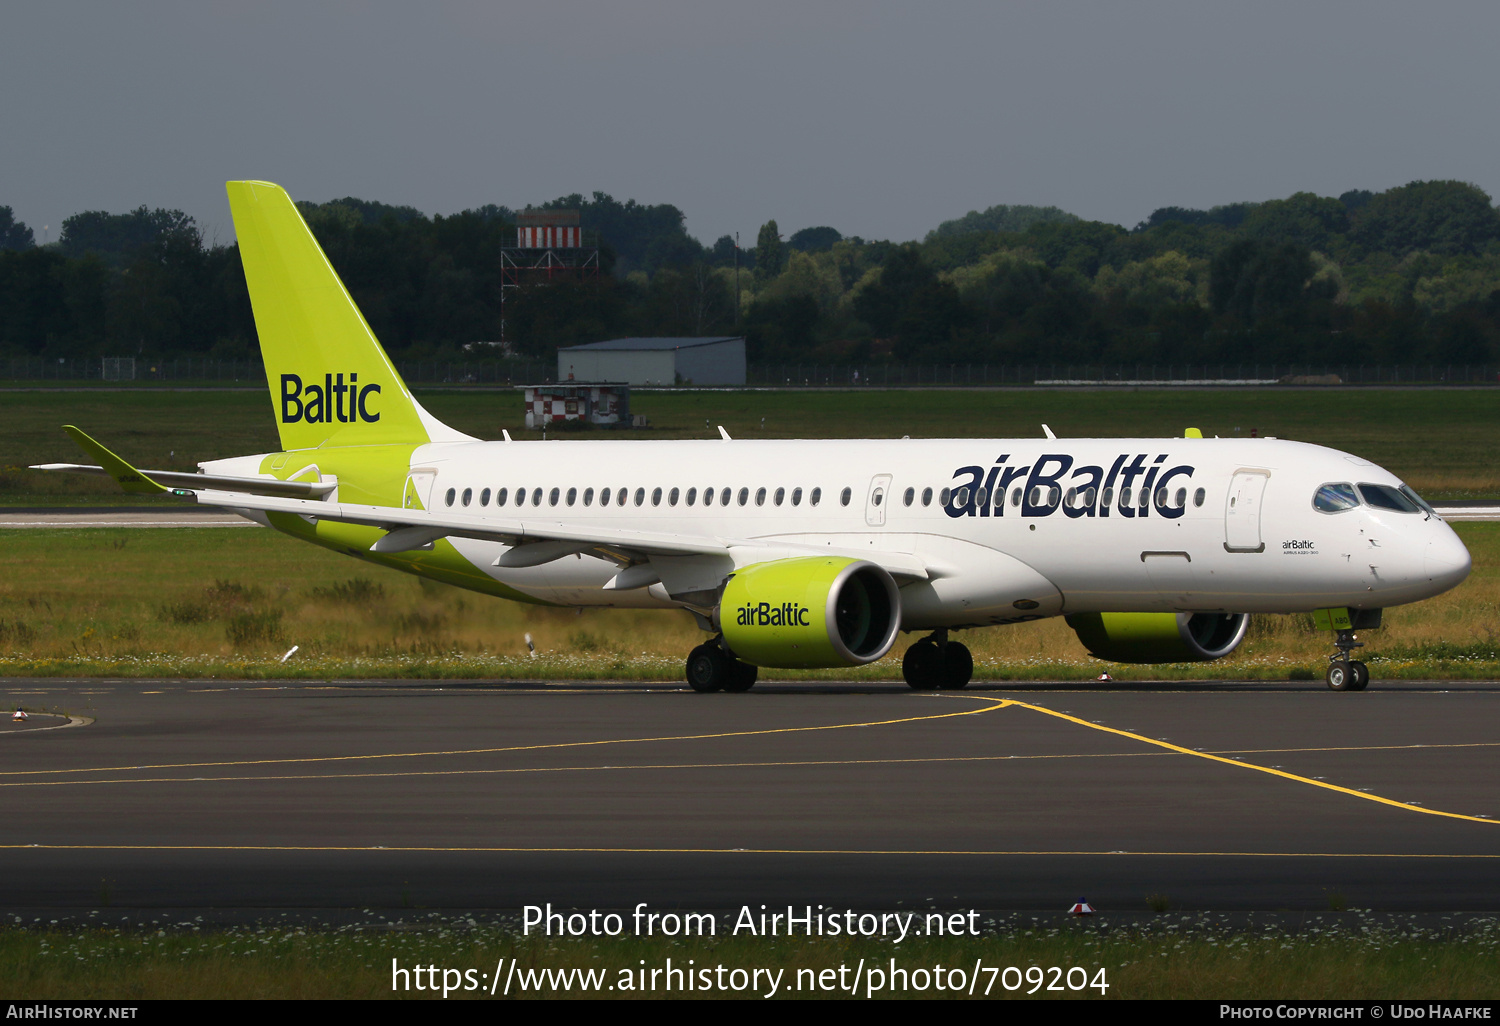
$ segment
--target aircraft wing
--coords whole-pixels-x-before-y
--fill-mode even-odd
[[[219,476],[177,471],[143,470],[134,467],[76,426],[66,424],[63,429],[75,443],[89,455],[101,462],[97,465],[58,463],[35,465],[28,469],[50,472],[75,472],[113,477],[128,494],[161,494],[176,488],[194,489],[220,488],[256,494],[307,498],[324,496],[336,487],[335,483],[284,481],[272,478]]]
[[[894,576],[910,579],[929,578],[923,561],[908,553],[872,552],[787,544],[765,540],[690,536],[536,518],[521,519],[249,494],[229,490],[178,488],[174,493],[204,505],[302,516],[312,522],[323,521],[371,526],[387,532],[370,547],[373,553],[394,553],[424,548],[440,537],[458,537],[499,542],[512,547],[498,558],[495,565],[514,568],[538,565],[576,553],[591,554],[624,566],[647,562],[653,557],[718,555],[732,557],[737,566],[757,561],[757,551],[765,552],[760,558],[778,558],[790,549],[813,554],[851,555],[879,564]]]

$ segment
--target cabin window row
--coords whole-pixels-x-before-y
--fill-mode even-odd
[[[633,494],[628,487],[593,489],[562,488],[500,488],[478,491],[478,506],[488,507],[493,493],[495,507],[552,505],[591,506],[644,506],[649,499],[645,487],[635,487]],[[741,506],[766,504],[800,506],[804,498],[804,489],[779,487],[770,493],[765,486],[756,489],[721,487],[664,489],[657,486],[648,493],[651,506],[700,505]],[[1116,493],[1114,487],[1069,489],[1064,496],[1059,486],[1032,486],[1029,502],[1032,507],[1054,506],[1060,501],[1073,509],[1093,506],[1097,497],[1105,507],[1114,504]],[[942,488],[936,495],[939,506],[988,506],[991,497],[988,489],[964,486],[957,489]],[[1159,488],[1154,495],[1156,506],[1184,508],[1188,490]],[[474,488],[448,488],[445,494],[445,505],[471,506],[476,498]],[[1151,497],[1147,491],[1124,487],[1119,492],[1120,506],[1128,507],[1138,500],[1140,507],[1147,507]],[[821,505],[823,489],[815,487],[805,494],[809,507]],[[1010,490],[1009,505],[1020,507],[1025,490],[1019,487]],[[921,506],[931,506],[935,491],[929,486],[920,491]],[[917,502],[917,489],[908,486],[902,497],[908,508]],[[847,506],[852,502],[852,488],[844,487],[839,496],[840,505]],[[1192,497],[1195,508],[1203,506],[1206,490],[1197,488]],[[995,507],[1003,507],[1007,496],[997,490]]]
[[[741,506],[766,504],[800,506],[805,500],[810,507],[820,506],[823,497],[822,488],[815,487],[805,492],[802,487],[778,487],[771,491],[764,487],[756,488],[705,487],[700,491],[697,487],[664,489],[658,486],[648,491],[644,487],[630,488],[550,488],[502,488],[493,490],[484,487],[477,495],[479,506],[489,506],[492,493],[496,508],[507,506],[576,505],[623,506],[666,505]],[[448,488],[445,495],[445,505],[470,506],[476,499],[474,488]],[[848,506],[852,498],[852,489],[845,487],[840,494],[840,504]]]

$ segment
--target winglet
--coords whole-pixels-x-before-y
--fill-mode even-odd
[[[717,428],[723,441],[732,441],[731,437],[725,428],[721,425]]]
[[[1203,438],[1201,430],[1195,427],[1188,427],[1185,432],[1185,438]]]
[[[168,493],[172,491],[152,480],[75,426],[64,424],[64,430],[85,453],[97,460],[103,469],[119,483],[124,491],[131,494],[151,494]]]
[[[1056,436],[1047,424],[1043,423],[1042,427],[1046,437],[1051,440],[1056,440]]]

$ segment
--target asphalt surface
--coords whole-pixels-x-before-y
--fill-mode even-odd
[[[745,695],[694,695],[671,681],[656,685],[396,681],[360,682],[77,681],[8,679],[0,683],[3,707],[67,715],[0,728],[0,848],[9,911],[384,909],[515,910],[524,904],[609,908],[816,904],[858,908],[942,907],[1060,911],[1082,896],[1103,911],[1145,910],[1157,894],[1177,909],[1500,911],[1500,778],[1500,682],[1375,682],[1366,693],[1332,693],[1317,683],[1022,685],[923,695],[896,684],[761,684]]]

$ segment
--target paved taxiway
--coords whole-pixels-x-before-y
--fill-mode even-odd
[[[1103,910],[1145,909],[1148,894],[1164,894],[1174,908],[1326,910],[1333,904],[1396,910],[1500,910],[1500,821],[1500,769],[1500,683],[1376,683],[1365,694],[1330,693],[1319,683],[979,686],[951,695],[914,694],[901,685],[762,684],[746,695],[696,695],[675,685],[431,682],[8,681],[0,682],[0,703],[93,719],[65,729],[0,732],[0,850],[11,908],[515,908],[524,903],[601,907],[817,903],[870,908],[926,906],[1061,910],[1082,895]]]

